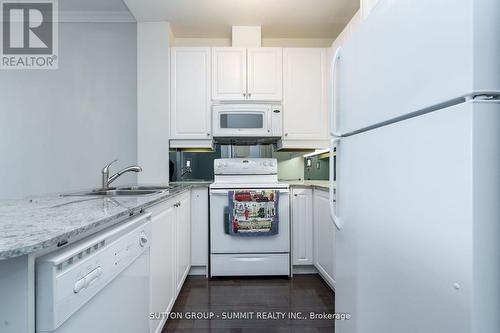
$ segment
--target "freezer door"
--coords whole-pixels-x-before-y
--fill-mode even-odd
[[[490,0],[463,0],[450,2],[449,0],[387,0],[381,2],[343,46],[337,64],[335,83],[336,109],[336,130],[344,134],[458,98],[479,91],[500,91],[500,44],[487,37],[500,34],[500,1]]]
[[[500,198],[500,133],[500,106],[495,103],[467,103],[459,105],[342,139],[337,149],[337,213],[343,221],[342,228],[336,234],[336,312],[352,314],[350,320],[336,322],[336,333],[384,332],[388,333],[499,332],[498,316],[493,314],[491,308],[498,310],[500,294],[497,281],[500,277],[498,259],[500,235],[498,202]],[[480,290],[484,297],[475,299],[477,320],[473,320],[472,300]],[[474,206],[473,193],[487,194],[478,206]],[[486,322],[487,330],[472,330],[473,325]],[[484,188],[474,187],[480,173]],[[481,218],[474,218],[474,207],[480,208]],[[475,163],[479,154],[482,158],[481,164]],[[481,281],[473,281],[474,276],[482,276]],[[481,238],[481,250],[478,246],[476,238]],[[485,174],[492,183],[485,181]]]

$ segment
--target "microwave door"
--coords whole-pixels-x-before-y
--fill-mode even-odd
[[[261,111],[246,111],[242,112],[230,111],[224,111],[222,112],[218,112],[216,121],[216,130],[214,134],[216,136],[231,137],[242,137],[265,136],[269,135],[269,113]]]

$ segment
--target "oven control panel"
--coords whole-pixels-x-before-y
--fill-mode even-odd
[[[232,159],[216,159],[214,162],[214,171],[215,175],[275,175],[278,171],[277,160],[272,158],[234,158]]]

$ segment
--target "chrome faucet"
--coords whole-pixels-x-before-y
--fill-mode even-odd
[[[102,189],[108,189],[110,184],[123,174],[129,172],[141,172],[142,168],[138,165],[132,166],[127,167],[119,171],[113,175],[109,176],[109,166],[118,160],[113,160],[113,161],[106,165],[102,170]]]

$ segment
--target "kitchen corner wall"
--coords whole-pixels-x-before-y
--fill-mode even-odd
[[[284,181],[299,180],[304,180],[304,159],[301,153],[279,152],[275,152],[274,157],[278,159],[278,173],[279,179]]]
[[[0,198],[14,198],[40,194],[96,187],[100,186],[100,169],[112,159],[119,159],[111,171],[137,162],[137,32],[135,23],[59,23],[59,70],[18,70],[0,71]],[[120,179],[121,184],[135,182],[136,175],[129,174]]]
[[[139,22],[137,26],[138,42],[137,49],[138,59],[137,63],[138,75],[138,142],[138,162],[143,168],[143,172],[139,174],[138,179],[140,183],[151,184],[168,183],[169,179],[169,105],[170,101],[169,86],[169,41],[172,35],[169,23],[165,22]]]

